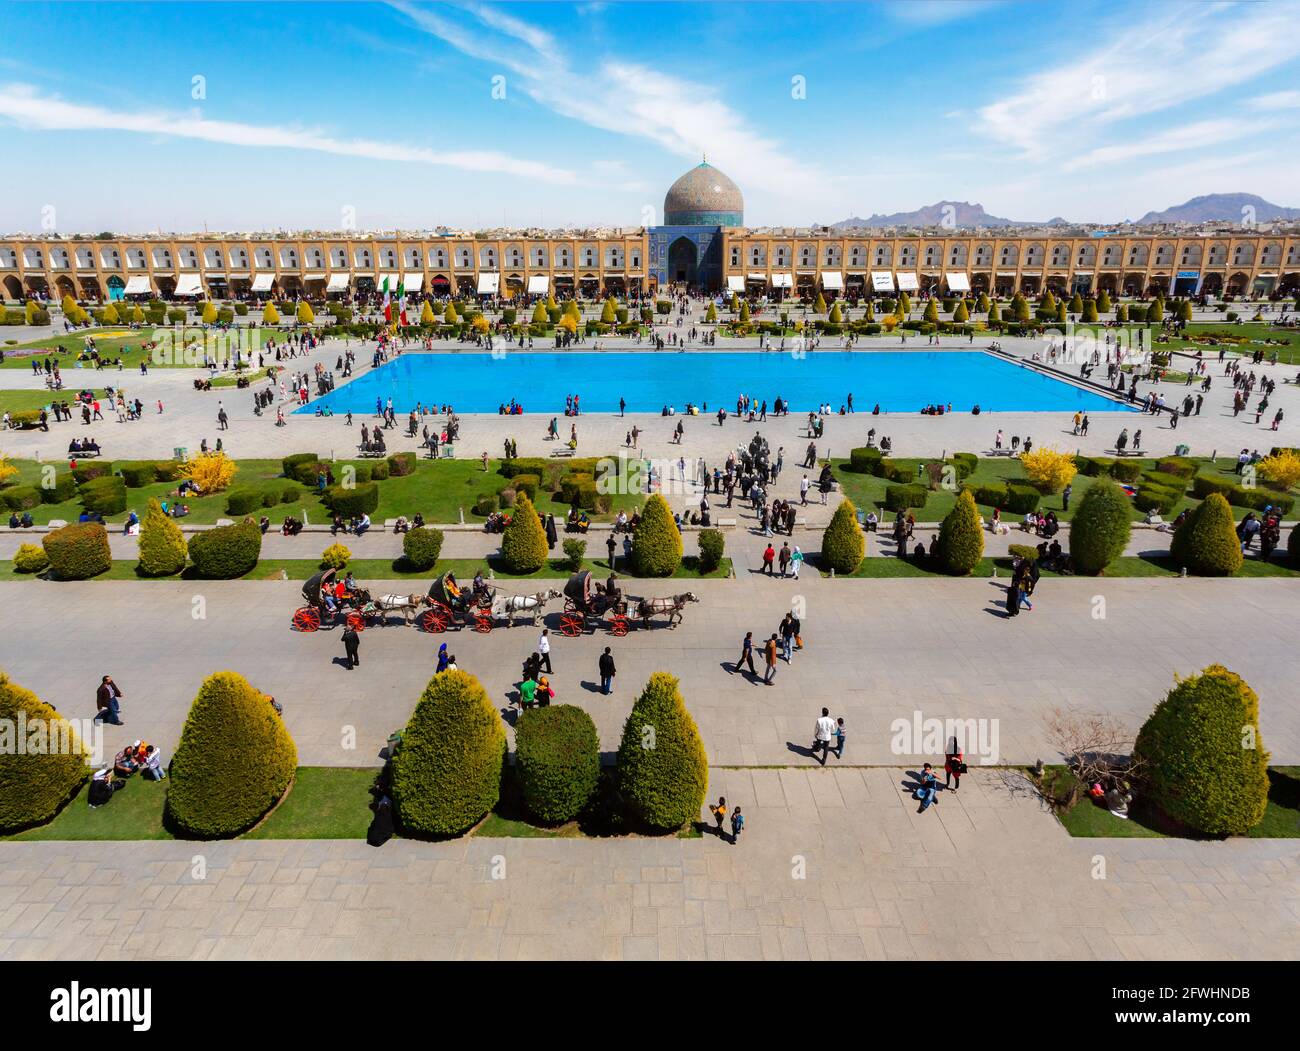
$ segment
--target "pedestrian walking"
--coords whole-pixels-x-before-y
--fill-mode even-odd
[[[612,571],[615,567],[615,562],[617,545],[611,530],[606,543],[608,558],[608,565]]]
[[[792,553],[788,542],[784,542],[779,554],[779,564],[782,578],[787,577],[790,562],[792,557]]]
[[[1062,508],[1063,512],[1068,512],[1070,498],[1072,494],[1072,484],[1067,484],[1062,493]]]
[[[348,623],[342,636],[347,664],[349,669],[359,666],[359,634],[352,625]]]
[[[611,652],[611,648],[607,646],[598,661],[598,667],[601,685],[601,692],[607,696],[611,693],[613,680],[616,674],[615,662]]]
[[[95,718],[113,725],[125,725],[120,716],[120,701],[122,697],[122,693],[110,675],[104,675],[97,689],[96,698],[97,713]]]
[[[800,487],[800,496],[802,505],[807,505],[807,495],[811,486],[810,482],[806,474],[801,478]]]
[[[787,664],[792,662],[792,650],[794,631],[793,623],[794,619],[792,612],[786,614],[781,623],[779,629],[781,640],[783,658]]]
[[[834,737],[835,738],[837,759],[843,759],[846,738],[846,732],[845,723],[843,717],[838,717]]]
[[[949,741],[949,746],[945,755],[945,788],[951,787],[954,792],[959,789],[961,775],[967,771],[967,767],[963,759],[963,755],[954,736]]]
[[[720,839],[725,839],[724,823],[727,816],[727,809],[725,797],[719,797],[717,805],[710,805],[709,809],[715,820],[717,834]]]
[[[795,545],[791,558],[791,564],[792,576],[795,581],[799,580],[799,576],[800,570],[804,561],[804,555],[799,547]]]
[[[815,724],[814,740],[812,750],[815,758],[820,751],[821,757],[821,765],[825,766],[831,739],[834,734],[836,724],[830,716],[828,708],[823,707],[821,713]]]
[[[544,628],[538,640],[536,652],[539,659],[538,668],[539,672],[544,664],[545,671],[549,674],[554,674],[550,657],[551,647],[549,635],[549,629]]]
[[[545,531],[548,547],[548,549],[553,550],[558,539],[558,533],[553,514],[548,513],[545,525]]]
[[[742,651],[735,663],[734,672],[740,672],[742,664],[747,664],[751,674],[757,675],[753,659],[753,631],[747,632],[742,643]]]
[[[776,672],[777,648],[777,636],[774,632],[767,641],[764,647],[765,669],[764,682],[769,685],[773,685]]]
[[[733,808],[731,816],[731,844],[736,845],[739,836],[744,826],[744,818],[741,812],[741,808],[738,806]]]
[[[776,553],[774,548],[770,542],[762,554],[762,568],[759,573],[766,573],[774,576],[774,564]]]

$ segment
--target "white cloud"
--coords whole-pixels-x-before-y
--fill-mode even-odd
[[[1275,111],[1300,108],[1300,91],[1293,90],[1275,92],[1255,97],[1247,100],[1247,105],[1255,109],[1270,111]]]
[[[126,112],[70,102],[42,94],[27,85],[0,86],[0,117],[22,128],[49,131],[91,131],[116,130],[240,146],[300,150],[385,161],[423,164],[522,177],[557,184],[577,184],[578,176],[572,171],[491,151],[438,151],[416,146],[379,140],[338,138],[315,130],[205,119],[196,112],[186,114],[157,111]]]
[[[1233,140],[1247,137],[1275,128],[1277,124],[1271,121],[1243,121],[1224,118],[1197,122],[1134,138],[1121,143],[1095,148],[1065,161],[1061,166],[1064,172],[1120,163],[1137,158],[1187,150],[1213,148]]]

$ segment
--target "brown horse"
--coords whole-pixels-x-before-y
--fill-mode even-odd
[[[701,601],[695,593],[687,592],[668,597],[644,598],[637,600],[635,614],[641,620],[642,626],[648,628],[652,626],[652,617],[667,614],[669,628],[675,628],[683,619],[683,611],[687,603]]]

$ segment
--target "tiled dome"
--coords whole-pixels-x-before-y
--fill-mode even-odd
[[[670,188],[666,195],[664,205],[664,220],[667,225],[705,225],[734,227],[743,225],[743,199],[740,189],[728,176],[706,163],[702,163],[681,176]]]

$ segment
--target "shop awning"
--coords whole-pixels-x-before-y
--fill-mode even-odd
[[[738,275],[729,275],[727,278],[727,286],[729,291],[736,292],[743,292],[745,288],[745,283],[744,278]]]
[[[424,276],[422,272],[412,272],[403,274],[402,281],[404,287],[407,292],[418,292],[422,290]]]
[[[968,276],[964,273],[954,272],[946,272],[945,278],[949,291],[960,292],[970,291],[970,285]]]
[[[997,274],[998,277],[1016,277],[1016,271],[998,271]]]
[[[270,291],[274,280],[274,275],[267,273],[260,273],[255,276],[252,281],[251,290],[255,292],[266,291]]]
[[[765,283],[767,282],[767,276],[765,273],[757,272],[750,272],[747,277],[747,280]]]
[[[547,274],[529,276],[527,286],[527,292],[530,294],[547,294],[549,287],[549,279]]]
[[[772,284],[773,288],[793,288],[793,275],[788,272],[772,273]]]
[[[900,291],[916,291],[920,288],[916,272],[899,272],[896,274],[897,286]]]
[[[894,281],[892,272],[884,271],[872,271],[872,282],[873,290],[879,292],[889,292],[894,290]]]
[[[497,294],[499,287],[500,277],[500,273],[480,273],[478,279],[477,290],[478,294]]]
[[[248,272],[232,272],[227,276],[232,280],[245,280],[249,279],[250,275]]]
[[[185,274],[180,276],[177,283],[174,294],[180,296],[196,296],[202,294],[203,290],[201,281],[198,275]]]
[[[843,290],[843,273],[836,271],[821,271],[822,287],[827,290]]]
[[[345,291],[348,287],[351,274],[346,273],[333,273],[329,276],[327,287],[327,292],[336,292]]]
[[[151,292],[151,288],[149,278],[144,276],[130,276],[124,289],[124,294],[147,294]]]

